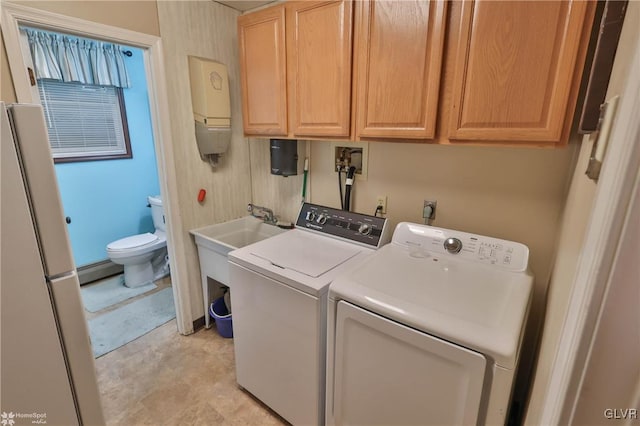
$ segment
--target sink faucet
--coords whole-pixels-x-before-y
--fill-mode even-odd
[[[247,206],[247,211],[254,217],[261,219],[263,219],[265,223],[274,225],[277,223],[277,219],[274,213],[271,209],[250,203]],[[260,211],[257,213],[254,211],[256,210]]]

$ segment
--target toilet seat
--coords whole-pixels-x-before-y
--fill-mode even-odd
[[[110,258],[113,259],[135,256],[151,252],[155,250],[166,246],[166,238],[163,233],[152,234],[150,233],[145,233],[124,238],[113,242],[107,245],[107,252]]]
[[[107,245],[107,249],[117,251],[123,250],[127,250],[140,247],[154,242],[158,240],[158,236],[150,233],[144,233],[123,238],[115,241]]]

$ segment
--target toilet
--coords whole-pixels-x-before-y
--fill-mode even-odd
[[[109,259],[113,262],[124,266],[124,285],[131,288],[143,286],[163,277],[169,274],[169,266],[167,250],[165,219],[162,203],[160,196],[151,196],[147,197],[150,205],[155,232],[135,235],[117,240],[107,245],[107,252]]]

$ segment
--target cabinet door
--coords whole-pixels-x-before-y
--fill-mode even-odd
[[[238,16],[238,32],[240,51],[241,82],[243,101],[243,121],[245,135],[270,135],[287,136],[286,64],[285,27],[285,11],[283,6],[277,6],[246,15]]]
[[[289,90],[289,110],[291,122],[291,132],[293,136],[350,136],[351,86],[352,18],[352,5],[350,1],[318,2],[298,1],[286,4],[287,14],[287,43]]]
[[[446,5],[446,1],[374,1],[358,2],[355,54],[357,58],[355,70],[357,77],[357,100],[356,135],[360,137],[378,137],[432,139],[435,133],[435,129],[443,50]]]
[[[593,14],[588,11],[593,5],[585,1],[463,1],[456,56],[449,130],[449,139],[505,141],[521,141],[557,143],[562,140],[565,124],[570,125],[581,75],[575,71],[583,67],[581,49],[584,25]]]

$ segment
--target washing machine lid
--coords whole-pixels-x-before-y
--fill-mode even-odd
[[[268,240],[263,244],[253,246],[250,251],[252,255],[270,262],[275,266],[297,272],[313,278],[317,278],[357,255],[361,251],[357,246],[338,242],[330,238],[312,238],[304,232],[291,233],[284,243],[277,240]]]
[[[120,239],[111,243],[107,245],[107,249],[116,251],[119,250],[125,250],[139,247],[155,242],[160,238],[157,235],[149,233],[144,233]]]
[[[346,274],[335,279],[330,286],[330,297],[339,300],[346,300],[389,318],[446,340],[488,355],[504,368],[514,368],[532,292],[533,277],[525,272],[515,272],[502,270],[475,263],[457,260],[451,256],[433,254],[416,257],[411,256],[408,248],[389,243]]]
[[[306,293],[316,296],[326,292],[329,284],[338,274],[345,272],[375,250],[365,247],[309,232],[304,230],[295,229],[233,251],[228,254],[229,260],[244,267],[291,286]]]

